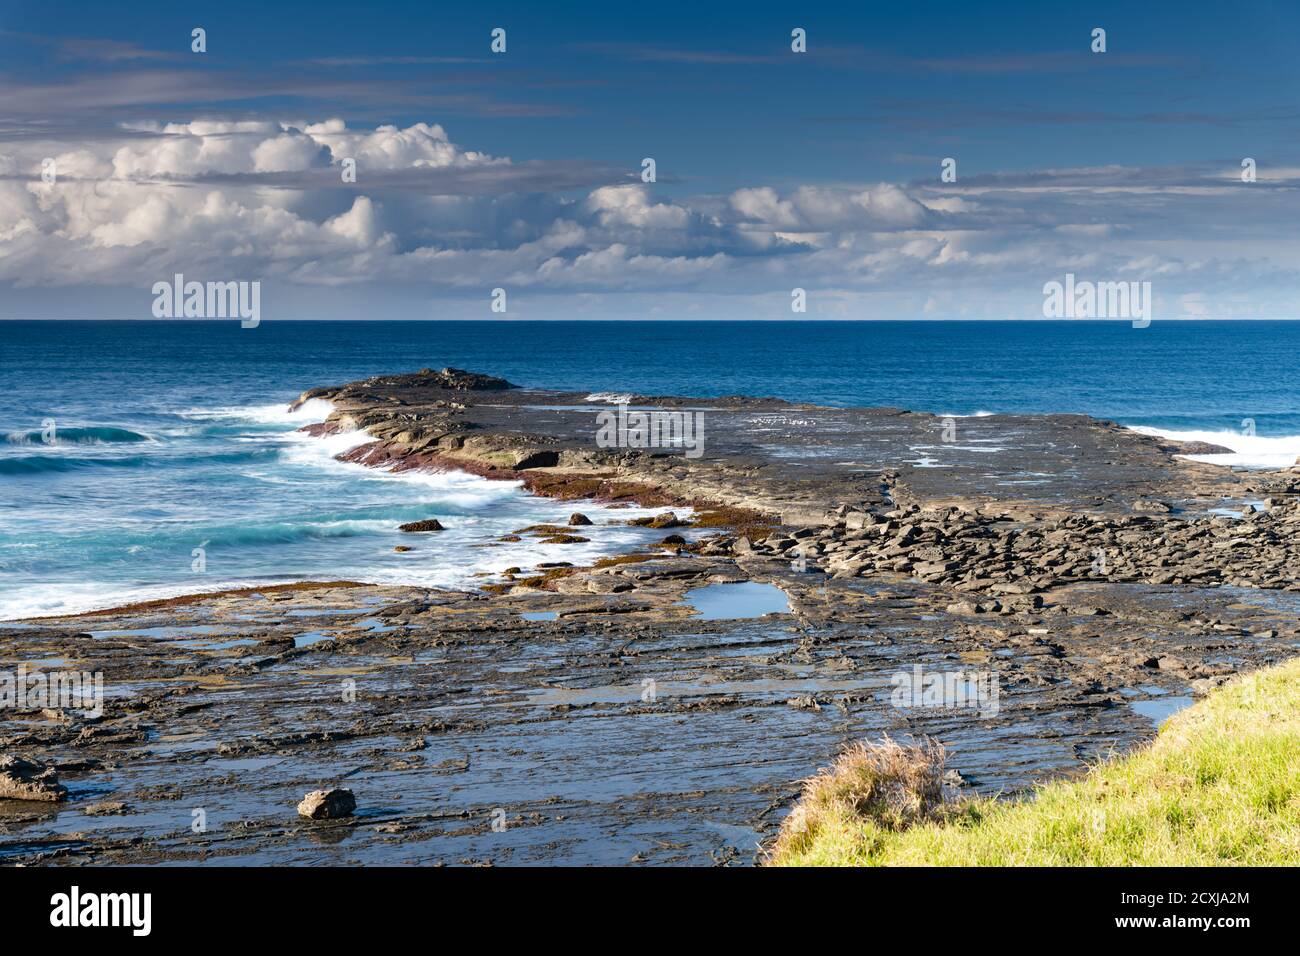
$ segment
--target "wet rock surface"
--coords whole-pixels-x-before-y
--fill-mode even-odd
[[[334,401],[336,411],[320,432],[366,426],[376,441],[356,458],[389,467],[458,468],[525,481],[541,494],[657,504],[678,512],[647,550],[594,564],[512,568],[472,592],[338,582],[245,590],[0,626],[5,670],[73,669],[104,674],[104,712],[0,709],[0,753],[21,761],[28,782],[55,772],[64,802],[0,799],[0,862],[39,863],[240,862],[314,865],[368,863],[750,863],[779,824],[801,781],[858,738],[934,736],[946,745],[967,788],[1009,794],[1150,738],[1162,702],[1194,698],[1239,672],[1295,655],[1300,639],[1295,532],[1300,526],[1295,473],[1238,473],[1182,461],[1168,445],[1076,416],[962,419],[957,437],[1000,452],[947,450],[936,418],[893,410],[817,409],[761,399],[640,399],[659,408],[706,408],[706,454],[695,460],[661,452],[597,448],[587,393],[545,393],[485,384],[472,373],[416,373],[306,393]],[[897,706],[898,676],[926,670],[994,672],[997,708]],[[709,620],[696,613],[687,592],[748,582],[776,585],[788,596],[789,611]],[[353,792],[358,807],[348,819],[303,820],[286,810],[325,780]]]

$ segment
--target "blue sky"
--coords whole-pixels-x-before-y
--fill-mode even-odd
[[[1294,241],[1300,9],[1293,4],[854,4],[632,4],[10,3],[0,17],[0,316],[147,317],[149,284],[178,270],[202,279],[257,278],[278,317],[484,317],[489,289],[507,288],[513,317],[789,317],[790,289],[807,288],[810,318],[1040,318],[1042,283],[1064,275],[1154,283],[1159,317],[1292,317],[1300,252]],[[343,185],[337,167],[348,152],[360,152],[358,183]],[[942,158],[957,159],[958,182],[938,182]],[[791,28],[807,30],[808,53],[790,51]],[[641,158],[656,159],[658,182],[640,182]],[[507,53],[489,52],[492,28],[506,29]],[[190,30],[207,30],[207,52],[190,52]],[[1242,158],[1257,161],[1258,181],[1240,183]],[[1090,52],[1092,28],[1106,29],[1106,53]],[[56,182],[40,181],[43,160],[55,160]]]

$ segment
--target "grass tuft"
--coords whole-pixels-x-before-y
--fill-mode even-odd
[[[924,783],[917,783],[915,810],[893,811],[890,801],[870,797],[872,780],[893,780],[905,793],[909,777],[875,768],[918,764],[923,756],[842,757],[831,769],[811,779],[771,849],[769,865],[937,865],[1128,866],[1297,865],[1300,856],[1300,658],[1237,678],[1165,722],[1154,742],[1129,754],[1099,762],[1081,779],[1043,784],[1026,800],[971,799],[955,805],[927,803]]]
[[[899,831],[936,816],[945,804],[944,778],[946,753],[941,744],[931,741],[906,747],[885,736],[880,743],[860,742],[849,747],[833,764],[804,782],[800,800],[785,819],[774,848],[773,862],[814,852],[827,832],[836,832],[857,821],[874,831]]]

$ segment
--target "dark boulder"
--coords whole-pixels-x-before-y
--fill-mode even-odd
[[[400,525],[398,530],[404,532],[432,532],[445,530],[444,526],[436,519],[426,519]]]

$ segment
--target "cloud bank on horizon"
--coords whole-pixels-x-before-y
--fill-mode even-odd
[[[675,46],[550,38],[559,60],[539,57],[524,13],[504,54],[491,53],[487,27],[476,27],[441,56],[406,54],[400,30],[359,39],[339,29],[330,50],[287,48],[277,63],[241,64],[222,53],[238,39],[213,16],[208,51],[192,53],[187,19],[154,23],[139,36],[51,34],[0,19],[0,47],[14,54],[0,81],[0,317],[148,318],[152,284],[178,273],[200,280],[261,280],[266,318],[488,318],[491,289],[509,290],[511,318],[1040,318],[1043,284],[1066,275],[1153,283],[1157,318],[1294,318],[1300,253],[1295,227],[1300,170],[1283,87],[1243,103],[1202,67],[1215,53],[1214,40],[1135,44],[1148,36],[1115,12],[1106,53],[1089,51],[1089,16],[1035,37],[1024,28],[999,40],[1004,56],[990,56],[980,36],[919,58],[900,50],[854,57],[849,29],[809,26],[807,53],[791,51],[788,26],[809,18],[785,11],[757,18],[773,39],[765,46],[710,30],[682,31]],[[1185,84],[1178,97],[1141,84],[1171,75]],[[791,316],[793,289],[807,290],[807,313]],[[1107,84],[1120,91],[1080,104],[1080,93]],[[656,181],[644,181],[642,157],[655,158]],[[436,85],[410,71],[446,70]],[[777,102],[773,111],[752,102],[767,90]],[[390,52],[349,53],[351,41]],[[1079,47],[1050,56],[1066,35]],[[631,122],[626,110],[660,104]],[[878,24],[864,37],[885,42]]]

